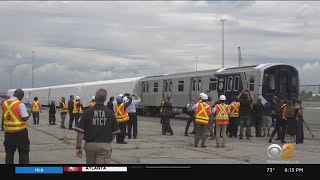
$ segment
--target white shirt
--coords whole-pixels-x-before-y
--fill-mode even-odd
[[[128,113],[136,113],[136,104],[140,103],[141,101],[141,99],[139,98],[136,100],[132,100],[132,103],[127,107]]]
[[[22,117],[29,117],[29,115],[27,111],[26,107],[24,103],[21,103],[19,106],[19,110],[21,118]],[[16,97],[12,97],[8,100],[12,102],[13,101],[17,100],[17,98]]]

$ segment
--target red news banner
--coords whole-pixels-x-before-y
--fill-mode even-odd
[[[71,167],[64,167],[63,170],[65,172],[127,172],[127,167],[117,167],[97,166],[89,166],[75,167],[69,166]]]

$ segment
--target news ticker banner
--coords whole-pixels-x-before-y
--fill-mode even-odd
[[[58,174],[69,173],[76,172],[74,173],[81,172],[127,172],[127,167],[120,167],[100,166],[78,166],[58,167],[48,167],[41,166],[37,167],[15,167],[15,174]]]

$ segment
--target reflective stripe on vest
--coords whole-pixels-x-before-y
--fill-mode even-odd
[[[228,112],[227,114],[228,106],[227,104],[218,104],[214,107],[216,107],[215,120],[216,118],[216,124],[227,124],[229,123]]]
[[[126,110],[124,110],[124,103],[121,103],[119,106],[118,103],[116,103],[116,108],[115,115],[118,122],[121,123],[128,121],[129,119],[128,111]]]
[[[66,112],[68,112],[68,109],[66,103],[65,103],[61,101],[60,103],[64,104],[63,105],[62,109],[60,106],[60,111],[61,113]]]
[[[75,102],[73,109],[73,114],[81,113],[79,114],[81,114],[83,110],[82,109],[80,102]],[[78,111],[78,109],[77,105],[80,104],[80,111]]]
[[[40,105],[39,101],[33,101],[32,106],[32,111],[35,112],[39,112],[40,110]]]
[[[239,112],[240,104],[241,103],[238,102],[230,104],[231,106],[230,105],[231,110],[230,117],[239,117]]]
[[[5,101],[3,104],[4,115],[3,113],[4,120],[4,127],[5,131],[9,133],[18,132],[26,128],[27,126],[26,122],[22,120],[22,118],[20,114],[19,107],[22,102],[18,100],[15,100],[15,101],[8,103],[8,101]]]
[[[89,105],[90,109],[91,108],[95,105],[95,102],[90,102]]]
[[[208,124],[210,116],[210,106],[208,105],[204,105],[201,100],[198,103],[198,107],[195,114],[196,114],[195,118],[195,122],[199,124],[204,124],[204,125]]]

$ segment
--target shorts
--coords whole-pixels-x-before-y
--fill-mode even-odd
[[[272,123],[272,118],[268,116],[263,116],[262,127],[271,127]]]

